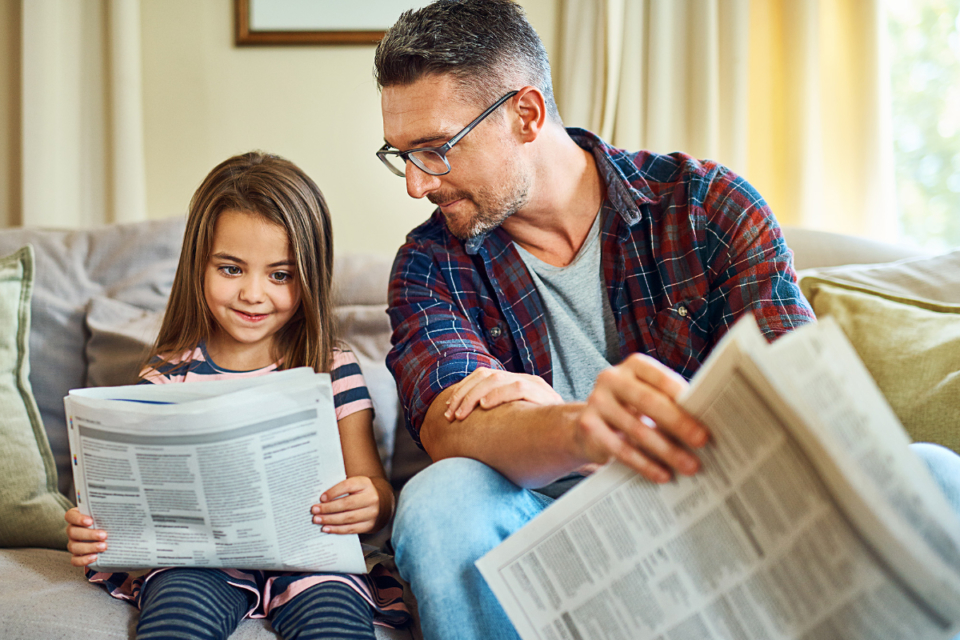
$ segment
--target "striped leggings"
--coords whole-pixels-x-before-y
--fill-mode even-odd
[[[155,576],[146,584],[141,603],[141,613],[137,628],[137,640],[226,640],[235,629],[253,603],[254,594],[228,585],[225,574],[218,571],[202,569],[170,569]],[[312,586],[281,606],[271,611],[269,616],[274,629],[284,640],[355,639],[374,640],[372,607],[348,585],[336,582],[328,582]]]

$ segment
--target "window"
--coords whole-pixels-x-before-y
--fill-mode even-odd
[[[937,252],[960,247],[960,0],[887,0],[890,53],[894,152],[899,222],[904,240],[929,250]]]

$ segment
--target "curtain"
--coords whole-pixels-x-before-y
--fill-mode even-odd
[[[781,223],[892,240],[896,231],[888,68],[884,55],[885,26],[882,0],[563,0],[560,15],[560,55],[556,75],[558,105],[566,124],[591,129],[618,147],[666,152],[681,151],[697,157],[717,160],[747,178],[770,204]]]
[[[84,227],[99,224],[147,219],[142,115],[139,0],[22,0],[22,222],[25,226]]]

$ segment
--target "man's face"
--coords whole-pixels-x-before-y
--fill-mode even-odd
[[[447,155],[452,170],[444,176],[431,176],[408,162],[405,176],[408,194],[416,199],[425,197],[441,209],[451,233],[462,240],[494,229],[526,203],[530,180],[521,160],[520,149],[512,134],[513,102],[509,101],[459,141]],[[463,93],[451,77],[434,75],[423,78],[412,84],[385,88],[381,99],[385,142],[402,151],[423,147],[437,147],[448,141],[489,106],[472,104],[459,96]]]

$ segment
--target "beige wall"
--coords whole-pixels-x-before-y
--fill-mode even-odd
[[[143,90],[148,212],[153,219],[184,214],[193,191],[211,168],[230,155],[256,148],[284,155],[304,168],[320,184],[333,213],[337,251],[365,251],[392,255],[408,231],[429,215],[432,205],[409,199],[402,180],[386,172],[373,153],[383,144],[378,95],[372,79],[373,46],[239,47],[233,45],[233,0],[141,0]],[[20,224],[20,0],[0,0],[0,227]],[[560,0],[520,0],[553,59]]]
[[[20,224],[20,94],[21,37],[20,32],[20,0],[0,0],[0,228]]]
[[[233,43],[232,0],[142,0],[143,88],[148,210],[151,218],[182,214],[199,182],[213,166],[230,155],[256,148],[278,153],[297,163],[317,181],[332,210],[337,251],[365,251],[392,255],[408,231],[428,216],[433,205],[407,197],[403,180],[387,172],[373,153],[383,144],[378,93],[372,79],[373,46],[235,47]],[[522,2],[549,49],[553,46],[558,0],[527,0]]]

